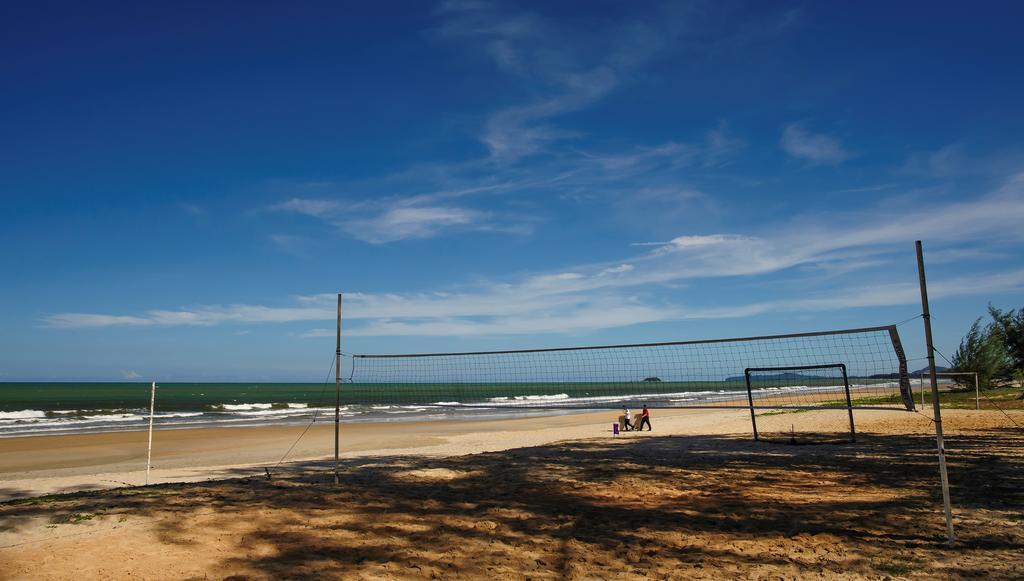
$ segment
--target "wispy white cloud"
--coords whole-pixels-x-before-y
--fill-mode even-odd
[[[598,273],[600,277],[601,276],[609,275],[614,274],[619,274],[629,272],[635,269],[634,265],[628,264],[619,264],[621,265],[609,267],[602,270]]]
[[[526,275],[515,281],[480,283],[460,292],[409,294],[347,294],[346,318],[358,323],[348,331],[354,335],[415,334],[477,334],[571,332],[665,320],[746,316],[772,311],[810,310],[913,303],[914,280],[848,287],[843,293],[822,294],[809,285],[799,297],[712,308],[655,301],[642,292],[664,285],[689,284],[699,280],[766,275],[797,267],[821,269],[832,275],[852,268],[869,268],[916,238],[930,239],[939,231],[945,244],[1005,242],[1014,245],[1024,241],[1024,232],[1017,227],[1024,219],[1024,172],[981,198],[933,206],[911,213],[879,212],[796,217],[791,224],[771,224],[759,235],[719,234],[685,235],[646,249],[627,259],[578,265],[556,271]],[[294,297],[290,306],[276,307],[253,305],[207,306],[173,311],[155,310],[133,315],[59,313],[43,320],[52,327],[96,327],[330,321],[335,317],[334,294]],[[934,297],[1012,291],[1024,288],[1024,271],[1009,271],[961,279],[933,280]]]
[[[582,109],[601,99],[620,83],[621,68],[635,64],[644,59],[651,43],[629,43],[626,34],[613,32],[620,40],[594,65],[584,64],[581,48],[568,40],[570,36],[555,23],[533,12],[507,10],[497,4],[486,2],[448,2],[440,10],[441,24],[435,31],[436,37],[451,42],[465,42],[484,47],[484,52],[502,71],[531,83],[543,90],[544,95],[522,104],[506,107],[491,114],[485,123],[480,138],[495,159],[513,160],[540,152],[549,143],[577,136],[575,132],[554,127],[547,121],[557,116]]]
[[[481,140],[489,149],[493,157],[505,159],[515,159],[541,152],[548,143],[581,136],[578,132],[558,128],[544,122],[552,117],[580,110],[594,103],[611,91],[618,83],[615,74],[608,70],[601,69],[568,77],[564,93],[524,105],[514,106],[494,113],[487,121]]]
[[[288,211],[315,217],[332,217],[347,209],[359,207],[357,205],[344,203],[338,200],[316,199],[296,197],[272,206],[270,210]]]
[[[577,131],[556,124],[556,118],[588,108],[635,79],[642,68],[671,50],[693,54],[693,60],[710,59],[774,39],[790,30],[799,20],[797,11],[783,11],[748,21],[739,20],[737,26],[724,26],[712,10],[683,3],[666,3],[646,12],[646,18],[622,21],[612,20],[600,29],[584,31],[564,28],[564,21],[550,20],[535,12],[503,9],[499,4],[487,2],[447,3],[439,12],[443,20],[436,32],[438,37],[451,42],[468,42],[485,49],[481,52],[489,57],[499,69],[528,84],[534,96],[523,103],[499,109],[488,117],[480,137],[494,159],[509,161],[544,152],[552,143],[581,136]],[[743,142],[731,134],[724,122],[708,133],[703,164],[707,167],[717,167],[729,159],[743,146]]]
[[[80,313],[61,313],[45,317],[44,321],[48,326],[64,328],[85,328],[108,327],[139,326],[150,326],[156,324],[156,318],[148,316],[122,316]]]
[[[44,322],[50,326],[64,328],[90,328],[124,326],[208,326],[229,323],[280,323],[296,321],[325,319],[325,309],[281,307],[272,307],[256,305],[240,305],[220,306],[214,305],[190,309],[172,310],[151,310],[137,316],[116,316],[79,313],[62,313],[45,317]]]
[[[312,338],[335,337],[337,332],[336,329],[314,328],[296,335],[297,338],[303,339]]]
[[[845,149],[839,140],[828,135],[811,133],[797,123],[784,127],[780,143],[783,149],[790,155],[796,158],[820,164],[838,164],[852,157],[851,153]]]
[[[894,183],[888,183],[886,184],[847,188],[837,190],[833,193],[864,193],[881,191],[895,188],[898,185]]]
[[[317,197],[297,196],[267,207],[272,214],[291,213],[315,218],[357,239],[374,244],[426,238],[461,232],[492,232],[528,235],[544,217],[516,206],[522,199],[543,195],[584,203],[610,204],[618,215],[641,213],[654,207],[658,216],[707,211],[714,207],[714,201],[704,193],[686,185],[683,171],[724,165],[737,146],[723,143],[734,138],[721,136],[691,143],[673,142],[614,151],[572,150],[532,163],[528,167],[499,165],[486,161],[447,167],[431,166],[389,177],[372,184],[334,184],[337,189],[378,192],[434,186],[429,192],[410,195],[364,195],[357,201],[325,194]]]
[[[528,315],[511,317],[497,317],[485,320],[453,319],[436,319],[420,322],[414,321],[376,320],[349,333],[355,336],[456,336],[503,335],[553,333],[570,334],[668,320],[678,318],[681,313],[674,308],[624,303],[617,301],[601,301],[571,311],[552,314],[536,313]]]
[[[436,235],[443,230],[455,228],[466,228],[480,230],[494,229],[487,212],[451,206],[394,206],[371,218],[347,222],[344,227],[357,238],[374,243],[390,242],[407,239],[428,238]]]
[[[535,212],[514,211],[504,199],[547,196],[565,200],[611,204],[617,216],[632,216],[656,206],[656,213],[678,224],[679,208],[706,210],[712,207],[712,201],[689,185],[682,171],[713,170],[732,162],[745,145],[724,120],[691,140],[601,148],[599,138],[586,147],[564,142],[581,136],[578,130],[564,125],[560,117],[591,107],[624,84],[676,42],[689,42],[697,55],[719,35],[744,37],[744,42],[767,38],[758,28],[710,33],[693,19],[715,20],[698,11],[662,7],[642,20],[612,22],[598,30],[568,29],[564,20],[550,20],[540,14],[485,1],[447,1],[437,10],[438,24],[429,34],[435,41],[467,47],[466,55],[483,55],[524,90],[510,90],[510,100],[484,114],[474,137],[487,148],[487,155],[457,162],[424,164],[370,182],[342,184],[319,183],[287,192],[291,198],[270,208],[276,212],[290,212],[318,218],[353,237],[373,244],[467,232],[529,233],[544,218]],[[333,190],[329,195],[310,195],[316,191]]]
[[[706,145],[702,159],[702,166],[707,167],[719,167],[733,160],[736,156],[745,146],[745,142],[730,131],[724,120],[715,128],[707,132],[705,139]]]
[[[887,306],[918,305],[920,300],[920,289],[916,281],[907,282],[858,285],[838,292],[814,294],[796,299],[790,299],[694,310],[686,314],[686,318],[734,318],[754,316],[767,313],[806,311],[816,311]],[[1024,269],[986,275],[934,280],[929,283],[929,297],[935,299],[976,295],[1017,292],[1024,290]]]
[[[376,244],[412,239],[428,238],[454,230],[521,232],[527,220],[515,221],[511,215],[497,216],[492,212],[449,204],[437,204],[437,198],[442,196],[417,196],[405,198],[389,198],[350,205],[337,200],[323,199],[293,198],[269,208],[275,211],[293,212],[321,219],[360,240]],[[274,242],[284,245],[292,239],[285,238]]]
[[[932,151],[916,152],[908,157],[899,172],[911,176],[945,180],[970,176],[980,176],[984,177],[1003,176],[1015,171],[1024,164],[1024,153],[1019,150],[1011,150],[979,155],[971,153],[962,143],[952,143]]]
[[[311,240],[303,236],[277,233],[269,234],[269,239],[273,245],[284,253],[302,258],[308,258]]]

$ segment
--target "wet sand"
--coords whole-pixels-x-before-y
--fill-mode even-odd
[[[0,500],[47,494],[144,484],[145,478],[147,434],[143,432],[113,432],[88,434],[10,438],[0,440]],[[384,454],[409,454],[448,456],[543,444],[561,439],[611,435],[611,424],[618,418],[614,411],[496,420],[368,423],[341,424],[341,458],[359,458]],[[237,427],[155,430],[150,483],[194,481],[245,473],[264,474],[264,468],[273,468],[297,441],[284,463],[319,460],[333,457],[334,424],[316,424],[303,435],[304,426]],[[747,411],[721,411],[673,410],[666,412],[655,411],[655,422],[678,422],[679,417],[694,417],[693,426],[713,424],[716,417],[743,418]]]

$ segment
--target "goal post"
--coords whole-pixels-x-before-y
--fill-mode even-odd
[[[944,377],[956,379],[962,377],[969,377],[973,378],[976,398],[976,410],[980,410],[980,388],[978,372],[936,372],[935,376],[937,380]],[[930,378],[932,374],[925,372],[919,373],[919,382],[921,394],[921,404],[924,408],[924,399],[926,391],[924,387],[925,378]]]
[[[807,405],[798,406],[802,409],[837,409],[846,408],[849,422],[850,442],[856,442],[856,436],[850,383],[846,365],[841,363],[832,364],[778,367],[747,368],[744,372],[754,439],[760,441],[756,420],[756,410],[767,408],[776,409],[774,405],[758,405],[773,397],[771,390],[792,388],[794,383],[805,383]],[[755,398],[754,385],[762,386]],[[786,406],[791,409],[796,406]]]

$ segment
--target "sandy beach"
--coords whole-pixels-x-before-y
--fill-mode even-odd
[[[859,411],[857,444],[793,445],[752,441],[745,410],[655,413],[655,431],[611,436],[607,413],[485,422],[348,426],[340,486],[334,487],[326,454],[332,427],[318,427],[294,453],[304,460],[286,465],[270,480],[262,476],[261,457],[296,435],[293,428],[161,433],[164,451],[156,475],[205,481],[96,491],[0,504],[0,569],[10,579],[113,578],[438,578],[716,578],[741,576],[787,578],[985,577],[1011,579],[1024,575],[1024,497],[1024,433],[996,411],[944,411],[958,545],[946,549],[931,421],[923,414]],[[88,473],[101,469],[120,478],[137,478],[136,452],[113,444],[136,445],[139,433],[94,435],[73,448],[59,439],[20,439],[18,450],[3,449],[4,494],[114,485]],[[791,429],[828,431],[843,425],[831,410],[758,417],[765,434],[784,434]],[[80,458],[77,467],[60,467],[60,453]],[[41,461],[36,469],[24,470],[32,453]]]
[[[392,455],[451,456],[539,445],[566,439],[611,436],[612,424],[619,414],[613,411],[496,420],[431,422],[342,423],[341,431],[341,458],[352,459]],[[0,500],[143,484],[145,478],[146,432],[113,432],[109,433],[12,438],[0,440]],[[151,483],[182,482],[251,474],[265,474],[265,468],[273,469],[288,451],[285,463],[318,461],[333,456],[334,424],[316,424],[303,435],[304,426],[155,430]],[[655,410],[656,422],[661,430],[698,433],[727,418],[732,425],[749,427],[749,413],[743,410],[714,411],[700,410]]]
[[[340,440],[341,458],[349,459],[388,455],[451,456],[539,445],[567,439],[610,436],[621,414],[616,410],[564,413],[532,410],[533,416],[483,420],[342,422]],[[30,496],[145,484],[147,433],[140,431],[0,438],[0,501]],[[326,422],[304,426],[216,427],[155,430],[150,483],[185,482],[255,473],[261,475],[283,463],[310,462],[334,455],[334,424]],[[782,437],[805,432],[815,441],[840,441],[849,438],[848,416],[843,408],[800,416],[800,421],[789,422],[793,410],[759,410],[757,424],[760,435]],[[652,410],[660,429],[678,434],[724,433],[753,433],[747,409],[674,409]],[[802,394],[803,405],[833,400],[834,394]],[[784,397],[760,398],[759,405],[790,402]],[[858,410],[856,414],[871,418],[872,410]]]

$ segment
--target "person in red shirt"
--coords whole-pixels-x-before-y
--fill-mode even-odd
[[[638,431],[642,431],[643,426],[646,424],[648,428],[648,431],[652,431],[650,420],[649,411],[646,405],[644,405],[642,411],[642,415],[641,420],[639,424],[636,429]]]

